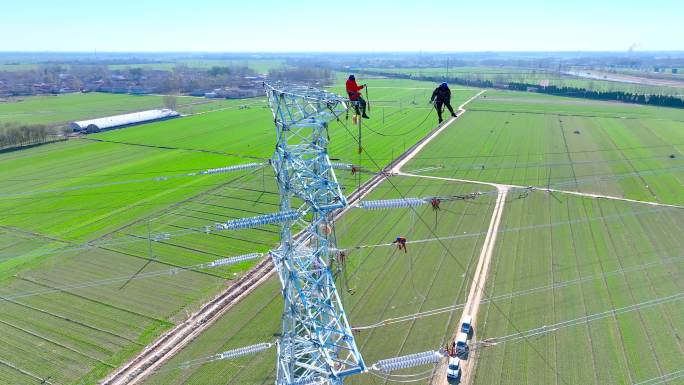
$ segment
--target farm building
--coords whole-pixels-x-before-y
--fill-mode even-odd
[[[74,122],[69,125],[74,131],[87,132],[96,132],[104,130],[139,124],[168,119],[180,116],[178,112],[168,109],[156,109],[126,114],[111,116],[88,120]]]

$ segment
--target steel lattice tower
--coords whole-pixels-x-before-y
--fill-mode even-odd
[[[342,97],[310,87],[265,84],[266,93],[274,116],[277,138],[276,149],[272,161],[280,191],[280,211],[284,212],[296,209],[302,214],[297,221],[288,221],[282,226],[280,247],[271,254],[283,288],[284,310],[282,317],[282,333],[278,344],[277,385],[341,384],[344,377],[365,371],[366,367],[357,347],[338,294],[330,267],[331,257],[330,249],[336,246],[329,235],[334,211],[346,207],[347,203],[332,168],[327,149],[329,140],[327,134],[328,122],[348,108]],[[293,226],[304,226],[303,236],[293,237]]]

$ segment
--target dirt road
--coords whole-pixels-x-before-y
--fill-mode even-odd
[[[462,314],[467,314],[472,315],[473,319],[472,323],[474,331],[471,343],[476,341],[477,333],[477,319],[479,308],[483,298],[492,257],[498,233],[504,207],[508,191],[508,186],[504,185],[496,185],[498,193],[495,205],[485,239],[480,254],[474,275],[473,275],[469,293]],[[445,358],[438,366],[431,384],[440,385],[447,384],[446,369],[447,361]],[[475,366],[474,354],[462,366],[461,384],[470,384],[470,375],[473,373]],[[460,325],[457,325],[452,336],[452,340],[456,338]]]

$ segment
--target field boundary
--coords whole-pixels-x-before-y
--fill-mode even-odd
[[[25,150],[40,146],[54,143],[63,142],[68,140],[68,138],[60,138],[46,141],[42,142],[16,146],[9,146],[0,148],[0,154],[8,153],[18,151]]]

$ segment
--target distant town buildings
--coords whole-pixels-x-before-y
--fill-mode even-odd
[[[265,75],[259,75],[245,67],[216,67],[211,69],[182,67],[171,70],[148,69],[136,68],[112,70],[105,66],[73,66],[67,67],[53,66],[34,70],[7,72],[0,71],[0,97],[23,96],[77,92],[98,92],[128,94],[178,93],[196,96],[204,96],[218,98],[248,98],[261,95]]]
[[[219,88],[212,90],[214,91],[204,93],[203,97],[204,96],[208,98],[218,98],[235,99],[250,98],[260,96],[263,92],[261,85],[262,81],[259,81],[258,84],[251,83],[247,83],[236,87],[231,87]]]

